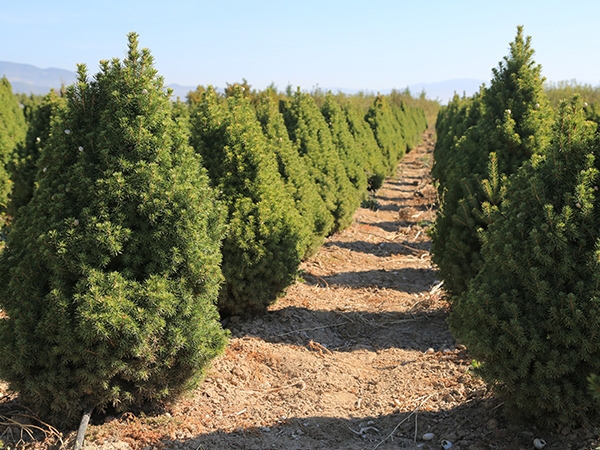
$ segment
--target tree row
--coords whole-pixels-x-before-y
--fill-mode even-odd
[[[45,418],[55,423],[72,424],[89,408],[124,408],[171,398],[198,383],[210,360],[222,352],[228,338],[219,321],[222,316],[260,313],[276,300],[295,279],[300,261],[316,251],[325,237],[348,226],[368,191],[377,189],[426,128],[425,115],[409,95],[374,96],[369,98],[318,93],[254,91],[245,83],[228,86],[223,94],[210,87],[200,87],[183,102],[172,102],[148,50],[139,48],[137,34],[131,33],[126,59],[100,62],[100,71],[90,79],[85,66],[78,66],[78,81],[61,95],[50,93],[42,99],[21,97],[21,109],[6,80],[0,85],[0,152],[0,202],[4,207],[4,248],[0,256],[0,306],[7,316],[0,321],[0,376]]]

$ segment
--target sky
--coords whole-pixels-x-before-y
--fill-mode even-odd
[[[149,48],[155,60],[155,66],[168,84],[174,83],[186,86],[211,85],[219,87],[246,79],[255,88],[262,89],[273,83],[281,90],[290,85],[310,90],[315,88],[381,91],[393,88],[402,89],[410,85],[458,79],[491,80],[493,68],[508,54],[509,43],[515,38],[517,25],[523,25],[525,34],[532,37],[535,62],[542,64],[542,74],[550,81],[576,80],[594,85],[600,84],[600,1],[517,0],[489,1],[433,0],[426,1],[384,0],[309,0],[293,1],[230,0],[206,1],[105,0],[101,1],[63,0],[30,0],[21,2],[0,0],[0,61],[29,64],[42,68],[53,67],[75,71],[77,63],[86,63],[90,75],[98,72],[98,62],[103,59],[124,58],[127,47],[127,34],[132,31],[139,33],[140,46]]]

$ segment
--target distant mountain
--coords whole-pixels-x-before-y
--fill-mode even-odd
[[[410,91],[413,96],[417,96],[424,90],[427,98],[440,101],[441,104],[447,104],[453,97],[455,93],[461,96],[471,96],[479,91],[480,86],[485,83],[485,81],[476,79],[455,79],[432,83],[422,83],[409,86]]]
[[[76,73],[68,70],[53,68],[41,69],[31,65],[0,61],[0,77],[6,76],[12,86],[13,92],[31,94],[46,94],[52,88],[59,90],[62,85],[70,85],[76,81]],[[427,98],[440,101],[444,105],[453,97],[454,93],[470,96],[477,92],[484,81],[475,79],[456,79],[433,83],[421,83],[408,86],[413,96],[417,96],[424,90]],[[184,101],[188,93],[195,90],[197,86],[184,86],[177,84],[168,84],[173,91],[173,99],[179,98]],[[323,88],[324,92],[330,90],[334,92],[341,91],[350,95],[357,93],[359,89]],[[378,91],[382,94],[388,94],[391,89]],[[366,93],[371,90],[361,90]]]
[[[0,78],[4,76],[8,79],[11,84],[13,92],[18,93],[44,95],[49,92],[52,88],[59,90],[63,85],[67,86],[74,83],[77,78],[76,72],[62,69],[54,68],[41,69],[32,65],[0,61]],[[179,97],[184,101],[189,91],[195,90],[196,86],[192,87],[172,84],[167,86],[173,89],[173,99]]]
[[[46,94],[52,88],[59,90],[62,85],[69,85],[76,81],[76,75],[74,72],[62,69],[54,68],[41,69],[31,65],[0,61],[0,77],[5,76],[10,82],[14,92],[18,93],[35,94]]]

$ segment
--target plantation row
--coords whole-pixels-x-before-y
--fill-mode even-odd
[[[326,236],[346,227],[369,190],[377,189],[426,127],[425,115],[409,95],[367,97],[297,92],[252,91],[246,83],[228,86],[223,96],[210,86],[190,93],[187,103],[171,101],[147,49],[138,49],[137,34],[130,34],[127,59],[101,62],[101,71],[90,80],[83,65],[78,68],[78,81],[61,96],[51,93],[41,99],[21,97],[22,111],[5,78],[0,86],[0,114],[6,127],[0,130],[3,163],[0,172],[0,203],[7,205],[4,214],[5,247],[0,255],[0,305],[7,317],[0,321],[0,377],[43,417],[57,424],[73,424],[87,408],[103,409],[111,405],[121,410],[146,402],[168,399],[197,384],[209,362],[226,346],[227,334],[221,327],[219,315],[259,313],[278,298],[295,279],[300,261],[315,252]]]
[[[452,302],[450,325],[455,336],[467,346],[475,359],[474,365],[485,380],[503,396],[511,413],[549,423],[581,424],[598,417],[599,407],[589,389],[597,385],[594,375],[600,372],[600,140],[594,120],[597,111],[576,95],[553,108],[544,89],[540,66],[535,64],[530,40],[520,27],[508,54],[495,70],[489,86],[470,98],[456,96],[440,113],[436,125],[438,139],[434,153],[433,176],[437,183],[440,206],[432,236],[432,253]]]

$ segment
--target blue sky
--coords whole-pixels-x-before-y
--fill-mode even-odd
[[[489,1],[432,0],[426,1],[382,0],[356,1],[352,0],[252,1],[233,0],[203,1],[106,0],[102,1],[32,0],[22,2],[0,1],[0,60],[73,70],[77,63],[86,63],[91,74],[97,73],[99,60],[125,56],[126,34],[131,31],[139,32],[141,46],[150,48],[157,68],[167,82],[190,86],[212,84],[218,87],[246,78],[251,85],[261,89],[272,83],[282,90],[289,84],[307,89],[315,87],[378,90],[464,78],[490,80],[491,70],[508,52],[508,44],[514,39],[517,25],[524,25],[526,34],[531,36],[536,62],[542,64],[544,76],[551,81],[574,80],[600,85],[600,1],[519,0]]]

